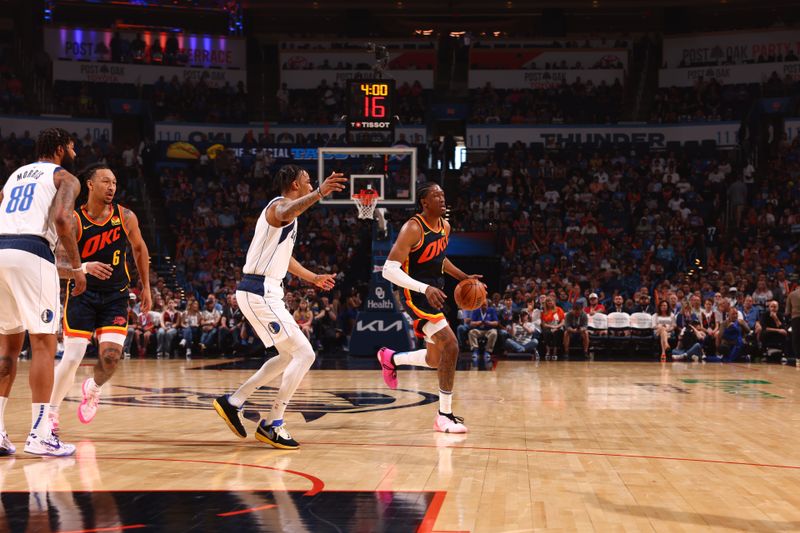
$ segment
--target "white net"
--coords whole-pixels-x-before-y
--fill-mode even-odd
[[[353,201],[355,202],[358,212],[358,219],[373,219],[375,210],[379,196],[377,192],[371,189],[366,189],[357,194],[353,195]]]

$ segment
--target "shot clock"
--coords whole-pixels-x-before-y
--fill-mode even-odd
[[[394,115],[394,80],[378,79],[353,79],[348,81],[347,100],[347,133],[363,140],[369,138],[377,142],[380,137],[393,134],[395,124]],[[374,133],[383,135],[358,135]]]

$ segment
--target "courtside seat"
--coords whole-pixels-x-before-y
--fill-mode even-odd
[[[644,353],[648,355],[655,355],[658,350],[658,344],[653,327],[653,318],[651,314],[640,312],[631,314],[630,318],[631,334],[631,338],[633,341],[633,350],[638,353]]]
[[[594,353],[605,350],[608,337],[608,318],[606,314],[597,312],[588,316],[588,328],[590,341],[589,350]]]

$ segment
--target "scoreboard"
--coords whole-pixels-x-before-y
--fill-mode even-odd
[[[377,141],[382,137],[393,137],[395,123],[394,98],[395,85],[394,80],[380,79],[350,79],[347,85],[347,135]]]

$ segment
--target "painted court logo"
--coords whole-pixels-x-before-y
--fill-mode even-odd
[[[277,322],[273,321],[268,324],[268,329],[271,334],[276,335],[280,332],[280,324]]]
[[[288,406],[288,411],[300,412],[307,422],[318,419],[327,414],[336,413],[352,414],[415,407],[429,404],[437,401],[438,397],[433,394],[421,391],[398,389],[389,392],[384,389],[376,390],[363,389],[355,390],[312,389],[299,389]],[[100,402],[105,405],[204,410],[211,410],[212,401],[225,391],[221,390],[202,390],[181,387],[153,388],[117,385],[115,389],[119,391],[127,390],[129,392],[111,396],[104,396]],[[244,417],[255,422],[261,419],[261,413],[267,414],[277,393],[277,387],[261,387],[248,399]],[[67,398],[77,402],[79,398]]]
[[[46,323],[50,323],[53,319],[54,317],[54,313],[51,309],[47,309],[42,312],[41,317],[42,322]]]

